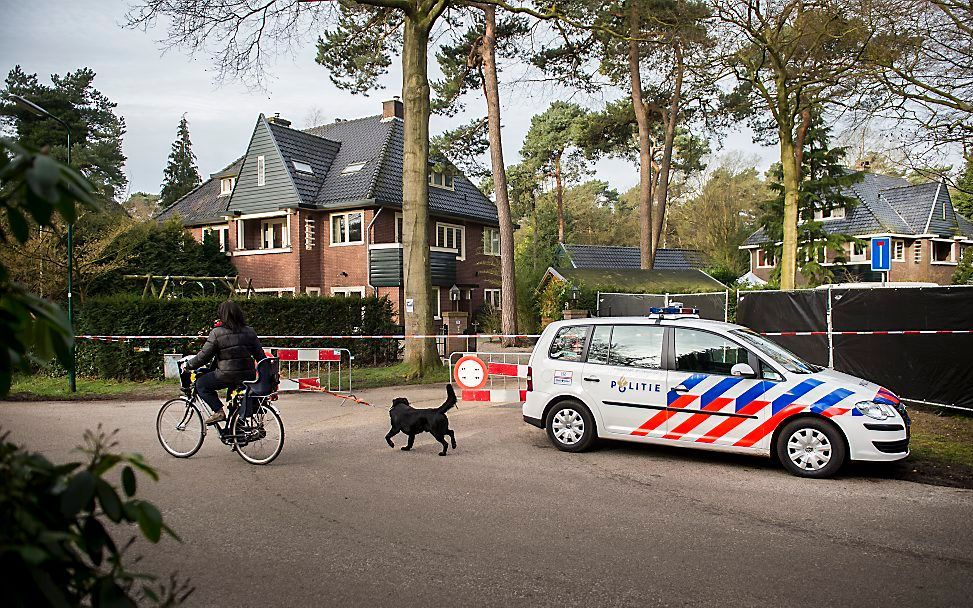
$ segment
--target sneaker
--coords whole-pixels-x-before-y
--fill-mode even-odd
[[[226,416],[223,410],[221,409],[209,417],[205,422],[208,425],[212,425],[226,420]]]

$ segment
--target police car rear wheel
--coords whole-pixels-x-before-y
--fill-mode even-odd
[[[784,427],[778,437],[776,449],[778,458],[787,470],[796,476],[819,478],[832,476],[841,468],[846,458],[846,449],[838,431],[831,425],[824,421],[811,418],[804,418],[793,421]]]
[[[559,450],[571,452],[580,452],[589,448],[594,440],[595,436],[595,427],[593,418],[588,408],[579,402],[572,400],[568,400],[555,405],[548,413],[546,424],[547,432],[550,440]]]

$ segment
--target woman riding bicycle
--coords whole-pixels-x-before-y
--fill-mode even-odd
[[[236,302],[229,300],[220,304],[218,308],[219,324],[210,333],[203,347],[197,355],[184,358],[186,369],[195,369],[205,365],[215,358],[215,371],[198,376],[195,384],[199,397],[205,401],[214,412],[205,422],[210,425],[226,419],[222,403],[216,390],[239,386],[244,380],[253,380],[255,376],[255,362],[260,361],[265,355],[255,331],[247,325],[244,313]]]

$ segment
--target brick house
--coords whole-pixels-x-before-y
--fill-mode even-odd
[[[973,246],[973,223],[955,211],[945,182],[932,182],[915,185],[903,178],[864,172],[862,180],[848,188],[846,195],[856,198],[858,203],[849,209],[841,208],[815,212],[815,219],[821,222],[828,233],[849,235],[863,240],[866,244],[846,243],[841,252],[844,262],[836,262],[838,252],[822,246],[816,253],[826,266],[831,266],[837,282],[879,282],[884,274],[870,271],[871,259],[867,242],[871,237],[888,236],[892,239],[891,269],[888,274],[889,282],[919,282],[949,285],[962,252]],[[749,251],[751,275],[762,281],[767,281],[778,261],[763,249],[769,241],[761,228],[753,233],[740,248]],[[797,282],[804,282],[800,275]]]
[[[250,279],[256,291],[283,295],[388,296],[397,312],[404,305],[402,289],[402,172],[403,136],[402,103],[397,99],[384,102],[382,114],[353,120],[340,120],[303,131],[291,129],[289,121],[276,117],[259,116],[245,154],[156,216],[162,220],[177,216],[198,241],[213,231],[243,280]],[[429,165],[430,260],[436,317],[453,307],[475,314],[485,301],[499,307],[499,232],[496,208],[465,176],[454,170],[439,170]],[[450,287],[460,288],[460,302],[450,302]]]

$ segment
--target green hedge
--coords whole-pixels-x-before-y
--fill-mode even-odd
[[[369,298],[361,299],[305,297],[289,298],[257,297],[238,300],[250,324],[259,335],[306,335],[391,334],[399,331],[392,321],[392,307],[387,298]],[[80,335],[207,335],[212,328],[220,298],[140,299],[131,295],[86,299],[76,313],[76,331]],[[200,340],[149,340],[112,343],[79,340],[77,346],[78,374],[101,378],[139,380],[163,377],[163,353],[190,353],[198,351],[204,341]],[[392,340],[350,340],[263,340],[264,346],[318,347],[349,348],[359,364],[386,363],[397,357],[397,343]]]

